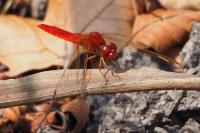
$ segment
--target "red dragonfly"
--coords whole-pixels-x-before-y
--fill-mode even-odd
[[[106,81],[107,84],[108,80],[106,77],[107,73],[110,71],[113,76],[117,76],[115,74],[115,69],[109,70],[108,70],[104,73],[101,72],[101,68],[106,66],[106,62],[111,62],[112,65],[113,63],[117,57],[118,54],[117,45],[113,39],[111,39],[105,35],[101,33],[97,32],[91,32],[86,34],[82,33],[72,33],[68,31],[61,29],[55,26],[52,26],[44,24],[41,24],[37,26],[39,27],[39,28],[47,32],[52,35],[56,36],[57,37],[73,43],[82,46],[83,49],[88,53],[86,58],[87,58],[85,63],[84,64],[84,68],[87,68],[87,63],[90,59],[91,60],[96,57],[100,57],[99,65],[98,67],[100,71],[104,77]],[[165,56],[158,53],[153,52],[146,49],[144,49],[136,47],[131,47],[132,49],[140,51],[144,53],[153,55],[169,63],[171,63],[179,65],[177,62]],[[119,44],[124,47],[123,48],[125,47],[127,43],[124,44]],[[109,45],[105,39],[110,40]],[[92,56],[88,57],[89,54],[92,54]],[[83,76],[86,76],[86,73],[84,73]],[[118,63],[114,63],[116,67],[116,65]]]
[[[111,71],[112,76],[116,76],[115,73],[115,69],[109,69],[104,73],[100,70],[106,66],[106,62],[117,65],[120,67],[119,64],[115,63],[115,61],[118,55],[119,50],[117,49],[117,45],[113,39],[111,39],[105,35],[101,33],[97,32],[91,32],[86,34],[78,33],[72,33],[68,31],[61,29],[57,27],[43,24],[39,24],[38,27],[43,30],[57,37],[81,46],[86,52],[87,53],[84,62],[84,69],[83,73],[78,76],[80,77],[81,75],[82,79],[78,78],[83,81],[81,81],[81,88],[82,92],[81,94],[85,99],[85,92],[84,92],[87,84],[86,80],[87,72],[87,62],[93,59],[93,58],[100,57],[98,67],[99,69],[106,81],[107,84],[108,80],[106,76],[109,71]],[[163,55],[144,49],[136,47],[130,47],[136,50],[140,51],[146,54],[150,54],[155,56],[169,63],[177,64],[180,65],[177,62]],[[58,87],[67,69],[65,69],[62,76],[59,81],[53,95],[53,100],[55,100]],[[128,43],[123,44],[125,45],[120,45],[125,48]],[[107,39],[111,41],[108,43]],[[68,74],[68,76],[74,76],[69,74]],[[92,54],[91,55],[91,56],[88,55]]]
[[[38,26],[38,27],[47,32],[51,34],[67,41],[71,42],[75,44],[79,44],[81,46],[85,49],[87,53],[90,53],[94,55],[92,56],[91,56],[86,59],[87,61],[91,60],[96,57],[100,57],[99,68],[101,72],[101,68],[106,65],[105,60],[108,61],[112,61],[116,59],[117,55],[117,47],[115,43],[106,44],[106,42],[101,33],[97,32],[91,32],[87,34],[76,33],[72,33],[68,31],[61,29],[57,27],[43,24],[42,24]],[[102,75],[105,77],[106,81],[108,81],[105,74]],[[114,75],[113,71],[111,71],[113,75]]]
[[[118,54],[117,45],[114,40],[101,33],[97,32],[91,32],[87,34],[77,33],[72,33],[68,31],[61,29],[55,26],[45,25],[46,24],[42,24],[38,26],[38,27],[47,32],[50,34],[65,40],[81,46],[86,50],[86,53],[91,53],[92,55],[85,60],[88,61],[96,57],[100,57],[99,68],[100,72],[101,70],[101,68],[106,66],[106,63],[104,62],[112,62],[116,59]],[[144,49],[137,47],[132,47],[132,49],[140,51],[144,53],[153,55],[169,63],[173,63],[179,65],[177,62],[165,56],[158,53],[153,52],[146,49]],[[103,75],[107,82],[108,80],[106,77],[107,72],[104,74]],[[105,39],[112,41],[109,43],[110,44],[106,43]],[[122,43],[120,44],[123,48],[125,47],[127,43],[121,45]],[[111,70],[112,75],[114,76],[114,70]]]

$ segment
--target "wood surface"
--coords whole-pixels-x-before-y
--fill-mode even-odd
[[[122,93],[143,91],[158,90],[200,90],[200,77],[196,76],[187,75],[182,73],[178,73],[162,71],[154,68],[147,68],[143,67],[145,68],[135,69],[129,70],[123,73],[117,73],[118,77],[114,77],[108,74],[109,83],[105,86],[105,79],[101,74],[98,69],[90,69],[88,73],[89,78],[89,82],[86,88],[86,95],[90,95],[99,94],[97,95],[112,93]],[[16,105],[35,103],[44,101],[52,99],[54,91],[63,72],[63,70],[53,70],[39,73],[21,78],[4,80],[0,81],[0,108],[13,106]],[[75,76],[77,73],[80,74],[80,70],[74,70],[70,69],[65,73],[65,77],[60,85],[57,93],[56,98],[61,98],[79,95],[83,92],[82,91],[80,85],[76,83],[77,76]],[[70,76],[66,75],[73,74]]]

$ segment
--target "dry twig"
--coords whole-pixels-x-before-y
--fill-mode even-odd
[[[122,78],[115,78],[108,74],[109,81],[108,85],[104,86],[104,79],[100,73],[98,69],[88,70],[93,72],[88,73],[91,79],[89,84],[86,90],[87,95],[99,94],[112,93],[116,93],[135,92],[139,91],[162,90],[174,90],[172,89],[181,90],[200,90],[200,77],[196,76],[190,76],[185,74],[179,73],[167,72],[151,68],[142,68],[137,70],[133,69],[126,72],[117,74]],[[17,79],[12,79],[0,81],[0,107],[6,107],[23,104],[28,104],[52,99],[53,92],[60,76],[62,72],[62,70],[51,71],[43,72],[29,76]],[[76,77],[70,79],[64,78],[63,84],[62,84],[60,89],[59,89],[56,97],[60,98],[72,96],[79,95],[81,92],[80,88],[73,89],[76,84],[73,84]],[[69,70],[74,72],[75,73],[79,70]]]

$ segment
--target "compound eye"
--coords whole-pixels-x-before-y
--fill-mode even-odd
[[[110,47],[106,46],[104,46],[101,51],[100,53],[102,57],[103,55],[103,57],[108,55],[109,54],[111,50]]]
[[[117,48],[115,43],[110,43],[109,47],[114,50],[118,49]]]
[[[117,55],[118,54],[114,51],[115,52],[110,52],[108,56],[107,57],[108,60],[112,60],[116,59]]]

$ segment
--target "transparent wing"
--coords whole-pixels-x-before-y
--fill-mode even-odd
[[[151,51],[147,49],[142,48],[144,45],[145,47],[145,45],[141,43],[137,43],[137,45],[136,45],[132,43],[128,43],[128,44],[125,42],[123,42],[120,40],[111,35],[107,36],[109,35],[102,34],[108,44],[112,42],[116,44],[118,47],[118,51],[119,51],[126,47],[127,48],[131,50],[135,50],[134,51],[136,50],[148,55],[157,57],[158,58],[168,63],[173,64],[180,66],[181,66],[180,63],[179,63],[172,59],[164,55]]]
[[[81,92],[80,93],[82,98],[85,98],[85,90],[89,82],[89,78],[87,68],[86,62],[87,54],[83,57],[85,59],[83,59],[79,57],[80,53],[79,48],[78,46],[77,48],[71,57],[68,62],[68,63],[67,67],[66,65],[61,76],[56,87],[55,91],[61,90],[66,91],[66,88],[69,88],[74,90],[75,91],[81,90]],[[68,85],[66,86],[62,85],[64,84]]]

